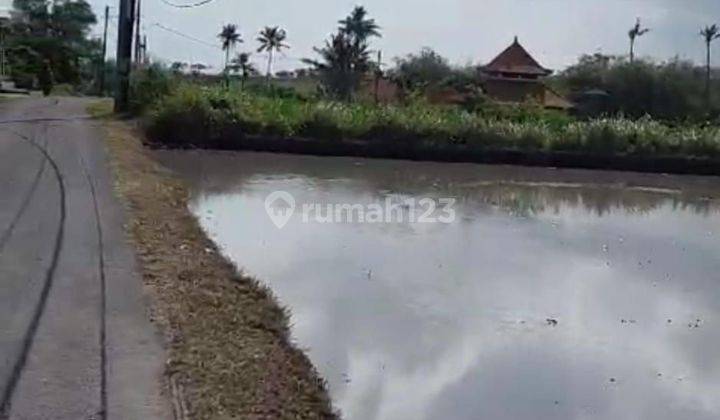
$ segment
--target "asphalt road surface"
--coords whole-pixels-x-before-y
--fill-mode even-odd
[[[30,98],[0,103],[0,419],[167,419],[167,404],[162,392],[162,372],[164,360],[160,337],[148,319],[140,277],[137,273],[133,251],[123,237],[124,211],[113,194],[112,183],[98,123],[88,119],[85,110],[88,101],[72,98]]]

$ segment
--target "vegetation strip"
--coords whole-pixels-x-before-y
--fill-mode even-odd
[[[242,274],[220,254],[216,246],[209,240],[187,208],[189,191],[181,183],[147,156],[136,130],[117,120],[104,120],[103,124],[107,132],[107,143],[116,180],[117,191],[129,209],[129,234],[138,252],[145,284],[154,301],[153,318],[165,328],[168,353],[167,375],[173,378],[174,388],[182,388],[190,418],[207,419],[233,418],[324,419],[335,418],[325,386],[306,356],[291,343],[288,313],[278,303],[270,291],[256,280]]]
[[[720,128],[715,126],[671,126],[651,119],[629,120],[618,118],[580,121],[561,115],[532,113],[522,108],[501,110],[501,116],[466,111],[420,102],[403,106],[379,106],[304,99],[276,94],[229,90],[224,88],[183,85],[173,88],[158,100],[147,114],[146,125],[150,138],[160,145],[171,147],[191,147],[357,156],[427,160],[530,165],[720,175]]]

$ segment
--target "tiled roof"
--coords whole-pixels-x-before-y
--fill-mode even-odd
[[[483,71],[490,72],[521,74],[542,76],[551,74],[552,71],[541,66],[527,51],[518,41],[516,37],[512,45],[511,45],[490,62],[489,64],[483,67]]]
[[[544,107],[548,108],[568,110],[574,107],[574,104],[547,86],[545,88],[544,103]]]

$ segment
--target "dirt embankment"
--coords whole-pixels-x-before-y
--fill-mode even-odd
[[[720,176],[720,160],[707,158],[663,156],[608,155],[578,152],[475,148],[465,145],[429,145],[417,144],[411,141],[396,141],[392,142],[357,140],[341,140],[334,142],[303,138],[287,138],[258,135],[248,135],[239,132],[205,142],[201,147],[218,150],[251,151],[324,156],[349,156],[353,157],[460,163],[497,164],[537,167],[546,167],[627,171],[646,173],[660,173],[715,176]]]
[[[288,313],[278,303],[269,290],[254,279],[241,275],[206,236],[187,207],[188,192],[184,185],[149,157],[140,140],[140,133],[128,123],[104,118],[102,122],[107,132],[107,144],[115,176],[117,192],[127,205],[130,221],[127,230],[137,250],[145,284],[154,301],[153,316],[165,329],[168,355],[167,373],[175,393],[179,395],[176,410],[182,417],[202,419],[328,419],[338,417],[332,410],[325,385],[304,353],[291,344]]]

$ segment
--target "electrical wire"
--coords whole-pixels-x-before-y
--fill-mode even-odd
[[[156,22],[151,26],[154,26],[169,32],[187,39],[201,44],[208,47],[216,49],[222,49],[222,47],[218,46],[197,38],[188,35],[180,31],[166,26]]]
[[[195,3],[189,4],[179,4],[173,3],[167,0],[161,0],[163,3],[169,6],[177,8],[193,8],[203,6],[208,4],[214,1],[215,0],[202,0]]]

